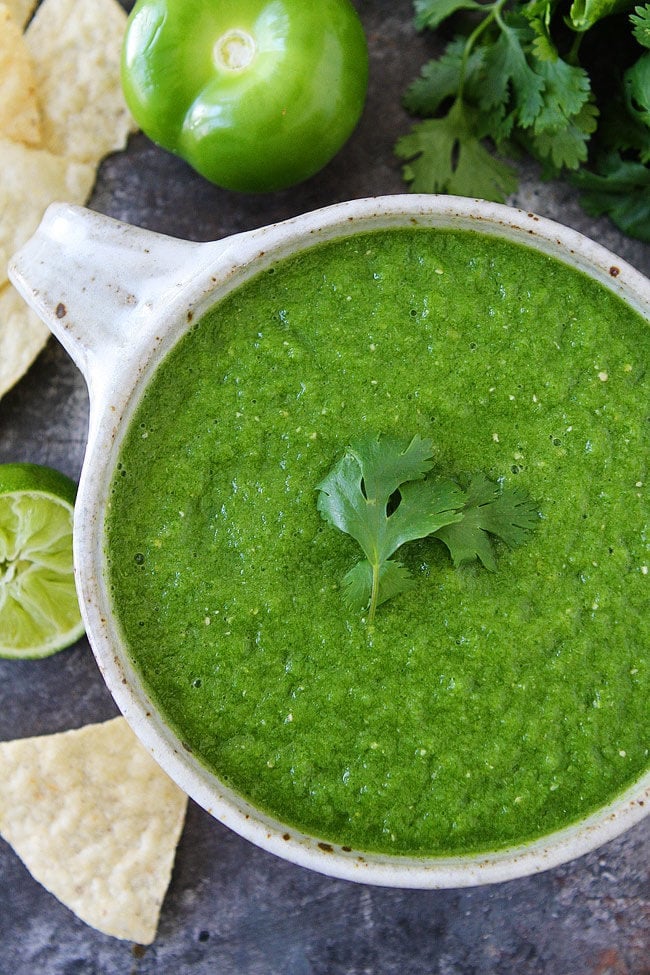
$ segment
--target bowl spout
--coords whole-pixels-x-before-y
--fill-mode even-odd
[[[17,289],[64,346],[83,373],[89,386],[97,386],[101,378],[114,364],[118,356],[131,347],[147,324],[154,321],[158,310],[187,285],[205,260],[205,249],[210,248],[213,257],[216,246],[184,241],[137,228],[82,207],[56,203],[48,208],[37,231],[9,263],[9,277]]]

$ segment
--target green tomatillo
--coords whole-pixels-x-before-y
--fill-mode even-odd
[[[182,157],[208,180],[228,189],[250,192],[275,190],[294,185],[319,171],[341,148],[357,124],[365,102],[368,73],[368,56],[364,31],[350,0],[137,0],[129,18],[123,47],[122,80],[126,101],[138,125],[156,143]]]

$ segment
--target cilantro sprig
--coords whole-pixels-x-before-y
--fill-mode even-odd
[[[357,541],[366,557],[347,572],[343,580],[346,601],[350,607],[360,611],[367,610],[367,621],[372,624],[377,607],[388,599],[413,588],[414,580],[405,564],[392,557],[407,542],[432,536],[445,543],[456,566],[477,559],[490,571],[497,569],[491,537],[499,539],[511,547],[521,544],[537,523],[538,511],[524,492],[511,488],[502,488],[481,474],[473,475],[464,484],[448,478],[427,477],[433,466],[433,442],[417,435],[410,440],[389,436],[370,437],[353,442],[328,474],[317,486],[317,507],[325,520]]]
[[[430,60],[405,94],[405,107],[420,120],[396,143],[396,153],[404,162],[402,174],[413,190],[480,197],[501,202],[517,188],[517,175],[511,159],[523,149],[542,164],[544,176],[566,176],[581,189],[584,208],[593,215],[606,214],[626,233],[650,241],[650,54],[650,9],[650,3],[635,6],[634,0],[468,0],[414,0],[416,27],[421,30],[452,27],[454,34],[440,57]]]

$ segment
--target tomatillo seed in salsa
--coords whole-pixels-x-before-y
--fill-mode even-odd
[[[647,505],[649,332],[644,319],[604,287],[547,255],[478,233],[416,228],[363,233],[312,247],[263,271],[224,298],[180,340],[159,366],[129,426],[113,481],[105,534],[114,607],[135,666],[165,718],[197,759],[243,796],[285,824],[359,850],[425,855],[488,851],[548,834],[608,802],[639,777],[649,764]],[[360,553],[355,541],[325,522],[317,509],[317,486],[354,437],[380,434],[432,439],[434,475],[482,474],[509,487],[518,485],[539,504],[540,524],[522,548],[499,547],[494,573],[475,563],[455,568],[440,540],[413,540],[398,553],[417,583],[380,606],[371,628],[342,601],[341,580]]]

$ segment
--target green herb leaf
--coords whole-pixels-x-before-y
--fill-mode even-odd
[[[488,111],[500,106],[504,114],[509,107],[515,110],[518,123],[525,128],[531,126],[538,117],[544,106],[545,79],[529,65],[521,43],[520,36],[522,32],[503,24],[500,36],[488,50],[485,59],[486,72],[484,85],[480,99],[480,107]]]
[[[399,140],[395,148],[396,154],[407,162],[403,169],[404,178],[415,192],[432,193],[446,192],[456,195],[472,195],[502,203],[510,192],[514,192],[517,185],[515,172],[511,166],[489,152],[482,144],[478,113],[457,100],[445,117],[427,120],[414,126],[410,133]]]
[[[481,10],[483,5],[473,0],[413,0],[416,14],[415,23],[416,28],[420,30],[425,28],[434,29],[448,17],[460,10]]]
[[[574,175],[573,182],[582,191],[581,204],[588,213],[594,216],[608,215],[622,231],[650,243],[650,169],[640,163],[623,159],[619,153],[613,153],[599,160],[597,171],[591,172],[582,169]]]
[[[566,120],[562,126],[554,129],[543,129],[532,134],[530,143],[539,159],[547,163],[557,172],[564,167],[568,169],[577,169],[580,164],[586,161],[588,154],[588,141],[591,134],[597,128],[598,110],[592,102],[587,102],[576,115]]]
[[[462,503],[462,493],[457,485],[447,481],[424,485],[423,477],[432,467],[432,442],[416,436],[410,441],[394,437],[372,438],[352,443],[342,458],[318,486],[318,510],[327,521],[356,540],[365,554],[367,566],[356,568],[345,579],[348,602],[364,600],[369,587],[369,620],[373,620],[375,608],[387,597],[382,589],[382,578],[391,595],[405,590],[411,579],[403,566],[388,565],[391,555],[405,542],[425,537],[444,525],[459,518],[456,510]]]
[[[634,13],[630,15],[630,20],[633,26],[633,35],[640,44],[645,47],[650,48],[650,3],[643,6],[637,6]]]
[[[643,125],[650,128],[650,51],[640,57],[637,62],[628,69],[624,76],[624,90],[629,113]]]
[[[573,0],[569,16],[571,26],[576,30],[582,32],[586,31],[603,18],[627,9],[631,6],[630,0]]]
[[[456,97],[464,80],[465,91],[471,86],[472,80],[482,73],[485,52],[481,47],[470,54],[465,63],[465,41],[460,37],[449,43],[441,57],[428,61],[423,67],[419,76],[406,91],[404,98],[404,105],[408,112],[415,116],[433,117],[446,100]]]
[[[503,156],[523,148],[542,165],[542,178],[583,174],[589,190],[581,199],[589,213],[604,212],[626,233],[647,241],[647,175],[650,171],[650,55],[638,48],[650,49],[650,2],[634,6],[634,0],[571,0],[570,5],[551,0],[414,0],[417,27],[436,29],[451,17],[458,32],[439,59],[428,62],[406,93],[405,106],[419,121],[395,146],[396,155],[404,161],[403,177],[413,191],[454,194],[503,201],[518,188],[516,171]],[[612,175],[600,160],[620,159]]]
[[[445,526],[436,532],[436,537],[443,541],[449,550],[455,566],[479,559],[487,570],[496,571],[496,563],[491,536],[499,539],[512,549],[525,541],[529,532],[535,528],[539,518],[538,510],[525,493],[516,488],[506,488],[502,490],[480,473],[472,477],[465,491],[466,500],[461,512],[462,517],[459,522]]]
[[[464,488],[453,480],[425,478],[432,468],[432,441],[416,436],[410,441],[395,437],[376,437],[355,441],[318,486],[317,508],[325,520],[357,541],[366,557],[348,571],[343,580],[345,599],[349,606],[360,611],[368,609],[368,622],[373,622],[376,608],[389,598],[412,589],[414,581],[407,567],[391,557],[404,543],[434,535],[447,545],[456,564],[478,558],[487,568],[494,569],[495,563],[490,534],[511,546],[520,544],[538,519],[534,507],[524,494],[515,490],[502,490],[482,475],[475,475]]]
[[[552,6],[547,0],[530,0],[521,9],[521,14],[528,22],[533,34],[530,44],[531,53],[540,60],[554,59],[559,55],[551,34]]]
[[[355,611],[363,610],[372,605],[373,591],[373,568],[368,560],[363,560],[355,565],[345,576],[343,580],[345,601],[349,608]],[[392,597],[408,591],[415,587],[415,582],[410,572],[402,563],[392,560],[388,560],[380,565],[378,575],[377,594],[374,606],[377,607]]]
[[[619,154],[628,161],[636,161],[645,164],[650,164],[650,128],[630,114],[626,98],[622,91],[619,97],[607,106],[607,111],[602,114],[599,126],[599,151],[593,153],[593,162],[589,168],[597,171],[601,170],[600,161],[614,154]]]
[[[584,69],[567,63],[560,58],[538,62],[538,71],[543,80],[544,90],[543,104],[534,121],[534,126],[537,133],[547,130],[557,131],[565,127],[570,120],[577,116],[589,99],[591,90],[589,77]]]

